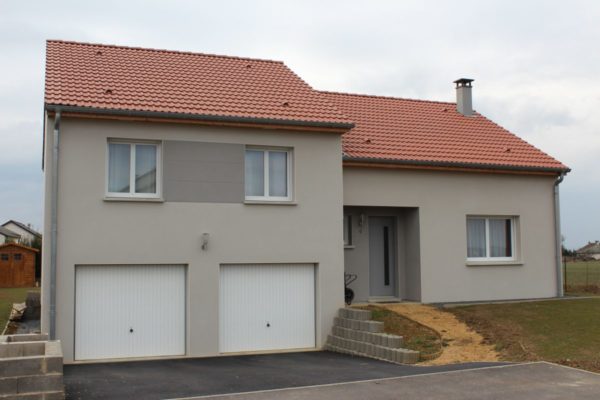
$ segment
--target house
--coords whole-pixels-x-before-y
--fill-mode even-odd
[[[600,241],[596,241],[594,242],[590,242],[576,251],[577,256],[585,258],[591,258],[596,260],[600,260]]]
[[[35,287],[35,271],[36,255],[39,250],[15,243],[5,243],[0,246],[0,288],[27,287]]]
[[[25,224],[14,220],[10,220],[1,225],[2,228],[8,229],[13,232],[19,235],[19,242],[24,243],[30,244],[37,240],[41,240],[42,236],[39,232],[35,231],[30,224]]]
[[[9,229],[5,228],[2,226],[0,226],[0,244],[15,242],[17,242],[20,240],[21,236],[18,234]]]
[[[212,356],[223,354],[322,348],[344,297],[343,272],[359,275],[352,287],[358,301],[399,301],[443,302],[551,297],[561,296],[558,185],[569,168],[472,110],[470,80],[457,80],[457,104],[323,92],[312,89],[281,62],[225,56],[58,41],[47,42],[44,137],[45,210],[43,266],[42,329],[63,342],[65,362],[147,357]]]

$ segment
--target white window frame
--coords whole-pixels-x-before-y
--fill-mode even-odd
[[[293,150],[286,148],[271,148],[246,146],[244,156],[246,151],[259,151],[263,152],[263,182],[264,180],[263,196],[251,196],[245,195],[245,199],[248,201],[261,201],[284,202],[289,202],[293,201]],[[287,196],[269,196],[269,156],[270,152],[285,152],[287,161]]]
[[[114,139],[110,139],[107,141],[106,152],[106,158],[105,162],[106,166],[105,171],[105,196],[108,198],[125,198],[148,199],[160,199],[162,195],[162,146],[160,142],[148,141],[135,141]],[[156,148],[156,193],[135,193],[135,152],[136,145],[154,145]],[[130,179],[129,192],[125,193],[119,192],[109,192],[109,170],[110,144],[126,144],[130,145]]]
[[[511,216],[488,216],[471,215],[467,216],[467,221],[470,219],[485,219],[486,247],[486,257],[468,257],[468,247],[467,250],[467,262],[490,262],[515,261],[517,260],[516,235],[516,231],[517,217]],[[511,221],[511,245],[512,257],[494,257],[490,256],[491,252],[490,243],[489,220],[506,220],[508,219]],[[468,245],[468,229],[466,233],[467,237],[467,247]]]

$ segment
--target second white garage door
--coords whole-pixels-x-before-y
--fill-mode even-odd
[[[220,336],[220,352],[237,352],[311,348],[315,348],[315,268],[313,264],[271,264],[265,265],[248,264],[222,265],[220,272]]]
[[[185,355],[185,267],[181,265],[114,265],[110,266],[76,266],[75,331],[75,359],[80,360]]]

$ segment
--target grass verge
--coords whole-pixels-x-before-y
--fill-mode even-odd
[[[442,345],[442,340],[439,334],[435,331],[408,318],[402,316],[394,312],[378,306],[370,305],[364,306],[358,308],[372,311],[372,320],[384,322],[384,329],[385,333],[393,334],[403,336],[404,340],[404,348],[419,351],[421,360],[429,360],[441,355]]]
[[[26,297],[28,291],[39,291],[39,288],[0,288],[0,333],[4,330],[4,326],[5,327],[12,309],[12,304],[25,302]]]
[[[566,263],[565,278],[566,292],[572,295],[579,295],[600,294],[600,261],[596,260],[594,261],[571,261]]]
[[[494,345],[504,361],[530,361],[543,360],[600,372],[600,317],[600,297],[589,299],[556,300],[514,303],[476,305],[455,307],[446,309],[483,336],[486,342]]]

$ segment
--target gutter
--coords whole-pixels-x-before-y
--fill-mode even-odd
[[[45,165],[45,153],[46,133],[46,122],[47,117],[46,110],[44,110],[43,115],[43,125],[42,134],[43,138],[42,155],[42,160],[41,165],[42,171],[44,171]]]
[[[556,272],[557,282],[556,280],[557,288],[557,297],[564,297],[564,279],[562,271],[562,239],[560,221],[560,207],[559,184],[564,180],[565,174],[563,171],[556,179],[554,185],[554,209],[555,229],[556,251],[555,258],[556,256]]]
[[[495,170],[514,171],[528,171],[535,172],[558,173],[564,175],[571,170],[568,168],[555,168],[528,166],[515,166],[494,164],[472,163],[457,162],[437,161],[415,160],[396,160],[375,158],[359,157],[352,157],[343,155],[343,161],[354,162],[360,162],[377,164],[422,166],[435,167],[446,167]]]
[[[83,113],[121,116],[132,117],[153,118],[174,119],[192,120],[212,122],[218,122],[252,124],[273,125],[285,125],[303,127],[325,128],[349,130],[355,127],[354,123],[336,122],[327,122],[263,118],[233,116],[190,114],[178,113],[128,110],[110,109],[91,107],[71,106],[67,106],[52,104],[45,104],[48,111],[62,112]]]
[[[61,110],[57,109],[54,118],[53,140],[52,153],[51,178],[51,212],[50,255],[50,289],[49,312],[50,316],[49,327],[49,339],[53,341],[56,337],[56,287],[57,265],[57,213],[58,209],[57,205],[58,195],[58,167],[59,145],[59,139],[61,116]]]

